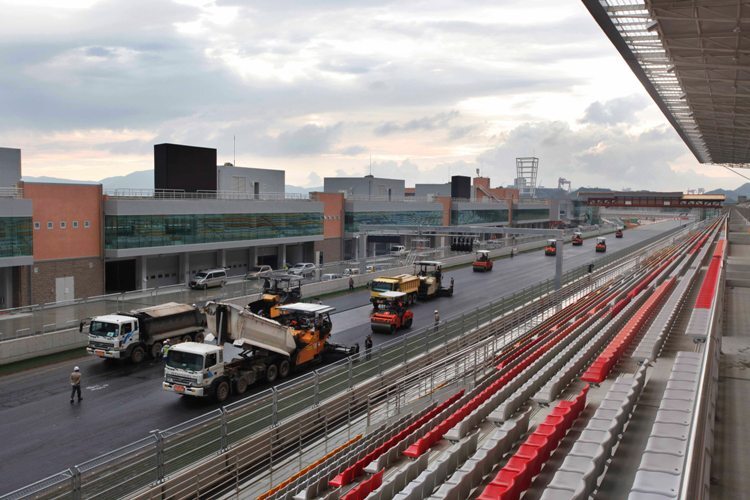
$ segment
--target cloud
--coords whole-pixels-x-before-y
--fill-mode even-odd
[[[317,154],[329,152],[340,136],[342,131],[342,123],[329,126],[321,126],[310,124],[304,126],[293,130],[283,132],[274,137],[270,136],[266,136],[265,153],[273,155],[283,155],[296,156]]]
[[[357,156],[368,151],[367,147],[359,145],[353,145],[340,149],[337,153],[348,156]]]
[[[607,101],[603,103],[598,101],[591,103],[586,109],[583,117],[579,122],[586,123],[609,125],[634,122],[636,113],[646,108],[649,104],[648,100],[644,97],[640,95],[633,95],[625,97],[618,98]]]
[[[379,136],[383,136],[403,132],[409,132],[419,130],[433,130],[447,127],[451,121],[458,117],[459,113],[456,111],[451,111],[408,121],[404,123],[388,122],[379,125],[374,129],[374,133]]]

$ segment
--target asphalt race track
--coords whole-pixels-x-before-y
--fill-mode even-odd
[[[164,365],[153,360],[136,367],[126,363],[110,362],[87,356],[79,359],[0,378],[0,463],[0,493],[5,493],[51,475],[147,436],[150,430],[167,428],[216,408],[215,403],[178,396],[160,389]],[[542,249],[495,262],[494,271],[487,273],[475,273],[468,267],[447,271],[446,276],[455,280],[455,296],[417,304],[414,308],[414,328],[431,325],[435,308],[444,320],[552,277],[556,259],[544,256]],[[362,290],[325,301],[341,311],[334,315],[334,342],[345,344],[357,342],[362,346],[369,330],[369,292]],[[626,231],[624,239],[607,238],[609,252],[632,246],[636,248],[640,242],[683,223],[668,221]],[[587,239],[582,247],[564,246],[565,270],[592,262],[603,255],[594,253],[594,239]],[[84,401],[70,406],[68,376],[75,364],[81,366]],[[386,334],[373,334],[375,346],[392,338]],[[244,397],[252,397],[253,391],[249,391]]]

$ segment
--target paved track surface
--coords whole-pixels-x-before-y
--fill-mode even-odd
[[[153,360],[136,367],[126,363],[108,362],[92,357],[84,358],[0,378],[0,470],[0,493],[8,492],[145,437],[153,429],[165,429],[216,408],[216,403],[178,396],[160,389],[164,365]],[[448,271],[446,276],[455,280],[454,297],[437,299],[414,306],[414,328],[431,325],[434,309],[439,309],[442,320],[450,318],[554,276],[555,258],[544,256],[542,249],[495,262],[494,271],[474,274],[469,266]],[[363,343],[369,330],[369,292],[362,290],[325,301],[342,312],[334,314],[334,341],[342,344]],[[609,252],[629,247],[637,248],[640,242],[680,224],[674,220],[626,231],[623,239],[607,238]],[[603,255],[594,253],[594,239],[587,239],[582,247],[564,246],[564,270],[592,262]],[[83,378],[83,402],[69,405],[68,376],[75,364],[81,367]],[[375,346],[390,339],[388,334],[373,334]],[[267,388],[266,384],[241,397],[252,397],[253,392]],[[228,402],[240,399],[234,396]]]

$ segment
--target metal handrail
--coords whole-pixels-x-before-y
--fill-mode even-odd
[[[467,325],[466,314],[457,315],[440,324],[438,332],[442,333],[441,344],[430,343],[430,339],[435,336],[434,328],[427,327],[408,334],[380,346],[371,356],[377,360],[378,373],[389,367],[408,366],[413,372],[421,367],[412,365],[414,360],[429,353],[437,345],[448,346],[450,342],[456,342],[457,347],[476,345],[484,334],[495,335],[499,332],[493,328],[484,332],[480,329],[487,321],[489,327],[504,321],[507,314],[511,314],[510,324],[512,332],[567,295],[574,294],[590,285],[576,280],[587,274],[587,265],[568,271],[563,277],[563,290],[553,291],[553,280],[547,280],[531,286],[497,302],[490,302],[479,307],[468,318],[476,318]],[[113,451],[71,469],[5,495],[0,499],[23,498],[30,493],[40,496],[50,489],[60,490],[60,477],[71,478],[68,482],[73,492],[80,493],[87,483],[87,476],[102,465],[90,465],[118,461],[141,466],[142,446],[135,444],[123,448],[137,450],[118,457]],[[324,402],[322,385],[333,383],[340,387],[333,394],[352,389],[352,357],[289,382],[290,391],[295,398],[304,392],[298,389],[313,379],[317,406]],[[196,425],[185,423],[163,431],[157,431],[155,444],[160,442],[177,450],[177,457],[162,467],[166,474],[171,473],[165,468],[186,467],[202,457],[190,457],[188,451],[194,448],[189,441],[180,439],[171,446],[169,436],[173,434],[181,437],[204,428],[210,424],[220,424],[222,415],[211,417],[207,414],[192,420]],[[270,398],[272,415],[261,416],[264,420],[271,419],[269,429],[283,421],[278,417],[283,410],[278,407],[281,392],[278,386],[229,406],[225,410],[238,415],[234,422],[243,418],[257,420],[253,413],[267,408]],[[681,228],[677,228],[665,234],[657,235],[643,242],[640,251],[631,255],[626,248],[599,261],[596,279],[624,270],[623,260],[638,260],[641,253],[652,250]],[[349,380],[343,384],[338,375],[348,369]],[[305,402],[298,401],[290,407],[304,407]],[[118,475],[126,476],[124,467],[118,467]],[[394,356],[395,352],[403,352],[398,360]],[[321,373],[330,373],[329,377],[320,377]],[[326,411],[332,411],[331,406],[325,404]],[[286,416],[286,422],[291,419],[294,413]],[[441,349],[440,358],[448,353]],[[523,304],[527,304],[527,308],[518,308]]]

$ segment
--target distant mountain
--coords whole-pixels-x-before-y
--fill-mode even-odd
[[[286,193],[293,193],[308,194],[311,192],[323,191],[323,186],[311,187],[302,187],[290,185],[285,185],[285,189]]]
[[[99,182],[102,184],[105,191],[119,189],[154,189],[154,170],[144,170],[142,171],[136,171],[126,175],[109,177],[103,179]]]
[[[736,202],[739,196],[745,196],[750,197],[750,182],[742,185],[734,190],[730,190],[718,189],[707,192],[706,194],[724,194],[726,197],[728,202]]]
[[[66,179],[46,176],[23,176],[21,180],[26,182],[49,183],[53,183],[76,184],[98,184],[101,182],[91,181],[82,181],[70,179]]]
[[[94,184],[103,184],[103,191],[110,191],[120,189],[154,189],[154,171],[150,169],[146,170],[132,172],[126,175],[109,177],[96,181],[83,181],[43,176],[24,176],[22,180],[30,182],[61,183]],[[323,186],[309,187],[302,187],[290,185],[285,186],[286,193],[291,193],[308,194],[315,191],[323,191]]]

